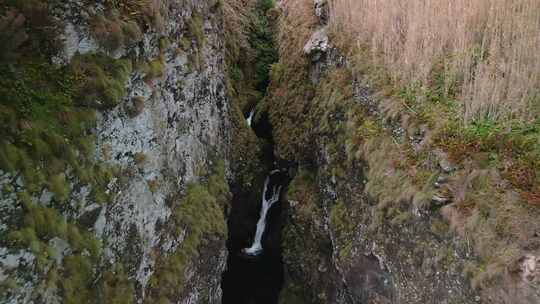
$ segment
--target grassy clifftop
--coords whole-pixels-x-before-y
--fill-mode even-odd
[[[313,13],[313,2],[306,1],[284,1],[278,37],[280,61],[273,66],[268,102],[278,155],[305,163],[324,165],[327,170],[318,172],[319,180],[334,181],[338,188],[354,184],[353,176],[364,175],[366,183],[362,190],[367,200],[337,202],[331,214],[331,228],[339,236],[350,236],[367,224],[368,232],[383,239],[388,227],[411,227],[427,214],[433,234],[446,239],[457,235],[473,249],[479,260],[469,260],[462,272],[486,298],[502,297],[518,289],[533,293],[524,277],[526,260],[539,257],[538,228],[540,181],[540,129],[535,91],[538,71],[533,68],[540,60],[530,49],[523,39],[532,33],[526,24],[507,37],[509,23],[528,20],[531,1],[503,14],[507,19],[497,19],[505,9],[495,8],[488,17],[470,7],[474,21],[477,13],[484,27],[463,28],[464,33],[480,39],[481,57],[474,52],[465,54],[476,58],[473,64],[455,70],[462,50],[458,41],[436,40],[440,32],[430,32],[428,27],[413,28],[415,22],[428,22],[421,18],[412,19],[415,1],[400,2],[405,9],[383,6],[387,9],[369,9],[376,1],[329,1],[330,11],[329,37],[338,52],[347,58],[347,64],[340,67],[330,66],[316,85],[309,78],[314,62],[301,50],[312,34],[320,26]],[[338,256],[345,261],[350,254],[350,237],[336,237],[337,246],[345,250]],[[372,213],[367,223],[351,221],[351,217],[367,210]],[[433,24],[460,22],[458,16],[448,14]],[[376,21],[388,20],[385,26],[374,28]],[[419,10],[440,7],[433,3]],[[482,95],[493,86],[493,94]]]

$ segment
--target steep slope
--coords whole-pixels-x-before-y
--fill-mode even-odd
[[[511,128],[501,128],[480,122],[470,125],[461,125],[455,104],[441,89],[437,70],[432,71],[434,78],[418,92],[399,88],[383,67],[367,59],[374,55],[369,53],[341,28],[328,23],[330,1],[280,1],[281,13],[278,38],[280,61],[272,67],[269,97],[264,101],[273,129],[277,157],[299,162],[299,169],[289,191],[291,206],[288,224],[284,232],[284,260],[287,270],[287,287],[282,294],[283,303],[538,303],[539,277],[538,209],[536,200],[538,163],[538,129],[535,123],[516,125]]]
[[[221,301],[220,277],[226,262],[226,213],[230,198],[228,180],[234,180],[241,167],[231,170],[231,159],[239,157],[231,145],[251,138],[249,132],[237,105],[231,99],[224,38],[235,39],[224,19],[231,1],[1,1],[0,32],[7,42],[1,49],[2,97],[0,108],[3,126],[0,148],[0,217],[0,303],[130,303],[134,302],[217,303]],[[249,166],[249,158],[242,165]],[[237,40],[226,43],[240,44]]]

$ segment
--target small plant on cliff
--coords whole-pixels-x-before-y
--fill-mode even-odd
[[[125,93],[125,84],[132,69],[131,63],[126,60],[115,60],[109,57],[97,55],[79,55],[74,58],[72,64],[72,69],[76,77],[84,79],[84,82],[80,83],[78,87],[78,96],[80,105],[92,106],[99,108],[109,108],[117,105],[123,97]]]
[[[195,41],[199,49],[203,47],[205,41],[204,28],[204,23],[203,16],[198,12],[197,11],[193,11],[192,15],[187,24],[187,28],[188,32],[190,35]]]
[[[132,117],[135,117],[139,115],[144,111],[145,105],[145,101],[144,97],[140,96],[136,96],[131,99],[131,104],[127,106],[126,112]]]
[[[339,243],[340,251],[340,258],[346,258],[350,256],[351,243],[354,237],[355,230],[356,226],[351,216],[350,212],[342,201],[338,201],[331,209],[330,218],[330,224],[336,235],[336,237]]]
[[[97,15],[90,21],[91,31],[92,35],[105,50],[112,52],[122,47],[125,47],[135,42],[139,41],[142,37],[141,31],[137,23],[133,21],[126,21],[122,20],[117,11],[112,11],[107,15]]]

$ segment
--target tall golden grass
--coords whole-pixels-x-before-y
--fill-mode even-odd
[[[330,23],[335,29],[348,32],[359,46],[370,51],[368,57],[387,67],[394,79],[403,83],[419,83],[426,84],[433,80],[434,71],[443,70],[446,89],[458,85],[458,98],[462,103],[465,122],[481,115],[494,119],[518,118],[525,120],[538,119],[540,112],[540,1],[536,0],[330,0]]]

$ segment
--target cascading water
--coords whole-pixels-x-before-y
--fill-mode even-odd
[[[281,194],[286,192],[290,180],[288,163],[283,160],[277,160],[274,155],[274,143],[271,124],[268,113],[258,106],[263,98],[257,100],[249,99],[250,108],[242,107],[246,123],[253,131],[257,138],[257,159],[247,159],[247,166],[239,166],[240,183],[233,183],[231,190],[233,195],[227,221],[228,233],[227,247],[229,252],[226,269],[222,276],[222,304],[278,304],[280,292],[283,286],[284,274],[281,243],[281,234],[285,219],[284,208],[288,207],[287,203],[280,199]],[[255,14],[257,26],[250,27],[250,43],[256,52],[256,75],[249,75],[254,77],[253,87],[247,89],[255,89],[263,97],[266,93],[269,82],[269,74],[270,66],[277,61],[277,50],[274,46],[272,23],[273,19],[268,12],[276,1],[262,0],[255,0]],[[246,76],[254,71],[248,66],[243,70],[243,63],[238,66]],[[257,169],[252,162],[257,160],[260,162]],[[251,168],[251,171],[245,172],[245,168]]]
[[[246,119],[248,126],[250,126],[251,128],[253,118],[255,113],[255,109],[252,109],[249,115]]]
[[[229,252],[227,266],[222,278],[222,304],[277,304],[282,286],[284,269],[281,254],[281,230],[283,222],[283,208],[286,208],[286,203],[280,200],[281,193],[286,191],[289,181],[288,170],[274,163],[274,168],[282,168],[278,170],[274,170],[265,175],[259,175],[254,183],[255,187],[247,192],[233,193],[232,209],[228,220],[229,234],[228,246]]]
[[[261,253],[263,249],[261,243],[263,234],[265,230],[266,224],[266,217],[269,209],[278,201],[280,196],[281,186],[276,187],[275,184],[272,188],[270,198],[267,198],[268,194],[268,187],[270,179],[270,175],[265,180],[263,193],[262,198],[262,204],[260,213],[260,217],[257,224],[256,234],[252,245],[248,248],[243,249],[243,253],[250,255],[257,255]],[[279,172],[279,170],[275,170],[270,173],[271,174]]]
[[[284,279],[284,271],[281,253],[281,230],[284,222],[283,211],[287,204],[280,199],[281,194],[286,191],[290,179],[289,170],[291,164],[275,159],[273,152],[272,130],[269,122],[267,113],[262,112],[257,120],[253,120],[251,125],[258,137],[263,141],[260,166],[268,169],[257,172],[250,187],[235,188],[233,195],[230,214],[228,219],[229,237],[227,244],[229,252],[227,267],[222,276],[222,304],[277,304]],[[246,119],[249,125],[250,120]]]

